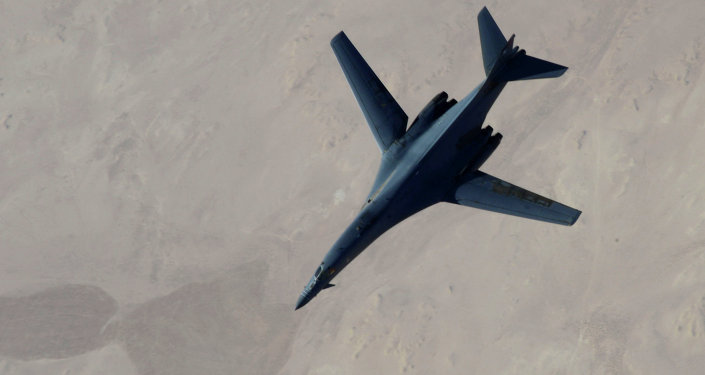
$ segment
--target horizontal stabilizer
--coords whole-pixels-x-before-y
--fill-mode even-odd
[[[580,211],[539,195],[480,171],[476,171],[465,178],[457,188],[452,196],[447,199],[449,202],[471,207],[537,220],[570,226],[576,222],[582,211]]]
[[[568,68],[564,66],[530,56],[520,52],[508,62],[504,69],[499,73],[496,79],[503,82],[508,81],[525,80],[545,78],[553,78],[561,76]]]

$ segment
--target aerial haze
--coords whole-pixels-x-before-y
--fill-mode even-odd
[[[357,2],[327,1],[45,1],[0,3],[0,374],[283,374],[576,374],[699,374],[705,366],[705,74],[705,4],[701,1],[463,1]],[[309,304],[294,313],[296,299],[322,257],[359,210],[374,179],[381,154],[328,43],[343,29],[411,119],[440,90],[459,100],[484,78],[476,16],[485,4],[507,37],[516,33],[515,43],[532,55],[570,67],[560,79],[510,82],[486,119],[505,138],[482,170],[583,211],[575,226],[565,227],[446,204],[436,205],[404,221],[378,239]]]

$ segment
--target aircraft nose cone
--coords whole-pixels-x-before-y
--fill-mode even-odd
[[[305,295],[300,295],[295,306],[295,311],[302,307],[307,303],[308,303],[309,299],[304,296]]]

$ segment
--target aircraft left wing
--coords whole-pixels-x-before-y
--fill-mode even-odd
[[[384,153],[393,142],[405,133],[408,117],[376,75],[357,50],[342,31],[331,40],[331,46],[339,62],[380,149]]]
[[[480,171],[476,171],[465,178],[448,200],[452,203],[537,220],[570,226],[576,222],[582,211],[580,211],[539,195]]]

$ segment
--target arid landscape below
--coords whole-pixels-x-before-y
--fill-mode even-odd
[[[269,374],[292,375],[413,374],[701,374],[705,366],[705,4],[702,0],[536,1],[249,1],[197,0],[185,1],[0,1],[0,360],[0,374]],[[529,54],[570,67],[560,79],[510,82],[486,119],[505,138],[482,170],[583,211],[575,226],[565,227],[447,204],[433,205],[384,234],[336,278],[334,286],[294,313],[295,300],[325,253],[358,212],[375,176],[381,155],[328,42],[343,29],[411,119],[438,91],[460,100],[484,78],[476,16],[486,4],[503,32]]]

